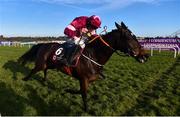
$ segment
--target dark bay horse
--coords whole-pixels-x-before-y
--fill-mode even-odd
[[[80,84],[80,90],[75,92],[81,94],[83,101],[85,111],[87,111],[87,92],[89,84],[97,79],[102,69],[101,65],[105,65],[105,64],[116,50],[119,50],[133,57],[138,61],[142,63],[146,61],[148,57],[148,56],[138,42],[135,35],[132,34],[132,33],[122,21],[120,25],[116,23],[115,24],[117,28],[108,33],[97,38],[97,39],[86,45],[86,47],[83,52],[79,59],[79,61],[76,67],[69,67],[60,63],[57,62],[53,63],[51,54],[52,55],[59,44],[58,43],[54,43],[40,44],[34,46],[27,52],[19,58],[19,62],[24,63],[24,64],[28,61],[35,61],[35,66],[27,77],[24,78],[24,80],[28,80],[31,76],[39,71],[43,70],[44,72],[44,79],[46,79],[47,70],[50,69],[57,69],[68,75],[69,75],[79,80]],[[104,40],[103,41],[107,44],[104,44],[100,38]],[[108,44],[109,46],[105,45]]]

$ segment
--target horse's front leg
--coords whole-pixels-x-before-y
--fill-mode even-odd
[[[84,109],[87,113],[88,109],[87,104],[87,93],[89,82],[87,78],[84,78],[80,80],[80,88],[82,99],[83,99]]]

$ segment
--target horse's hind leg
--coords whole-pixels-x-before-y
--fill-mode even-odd
[[[45,70],[44,68],[44,77],[43,81],[46,81],[47,79],[47,69],[48,71],[47,67]]]
[[[29,74],[24,78],[22,79],[25,81],[29,80],[33,74],[37,73],[37,72],[41,70],[37,67],[36,67],[34,68],[33,68]]]
[[[87,103],[87,92],[89,83],[88,79],[85,78],[80,81],[80,86],[81,94],[83,101],[84,105],[84,109],[87,113],[88,110]]]
[[[41,64],[36,64],[34,68],[33,68],[29,74],[29,75],[22,79],[25,81],[29,80],[32,75],[42,70],[46,69],[46,64],[43,64],[39,65]],[[43,61],[42,63],[44,63]],[[45,75],[46,77],[46,74]]]

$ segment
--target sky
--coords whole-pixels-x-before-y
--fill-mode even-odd
[[[0,0],[0,34],[7,37],[18,36],[54,36],[56,37],[64,35],[64,28],[76,17],[80,16],[84,16],[99,15],[102,21],[102,26],[100,27],[107,26],[109,31],[115,28],[114,22],[120,23],[122,20],[134,34],[141,37],[148,36],[167,36],[180,29],[180,0]],[[98,33],[104,29],[102,28],[98,29]]]

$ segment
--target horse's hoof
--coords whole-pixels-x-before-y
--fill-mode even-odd
[[[21,80],[26,81],[30,80],[28,79],[30,78],[24,78]]]
[[[47,82],[47,81],[44,77],[42,80],[43,82]]]
[[[81,94],[81,92],[82,91],[78,90],[67,89],[65,90],[67,93],[76,94]]]
[[[88,108],[86,106],[84,109],[85,112],[88,112]]]

